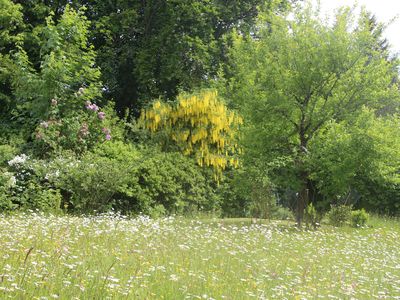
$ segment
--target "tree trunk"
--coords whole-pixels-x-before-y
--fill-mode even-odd
[[[307,206],[309,202],[309,192],[308,188],[309,176],[304,164],[304,157],[307,156],[307,139],[305,133],[304,126],[304,117],[302,117],[300,130],[299,135],[300,142],[299,155],[297,165],[299,173],[299,177],[301,184],[300,191],[298,192],[297,199],[296,218],[297,226],[301,229],[301,224],[303,220],[304,215],[304,211]]]
[[[304,217],[304,212],[309,202],[308,178],[308,176],[307,172],[303,171],[301,173],[302,186],[297,196],[297,200],[296,217],[297,226],[300,228]]]

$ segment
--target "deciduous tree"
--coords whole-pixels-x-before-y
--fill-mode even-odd
[[[380,48],[376,46],[377,40],[366,21],[364,12],[358,19],[356,23],[352,23],[352,12],[348,9],[342,9],[337,14],[333,25],[326,24],[310,6],[296,9],[290,18],[270,15],[261,20],[258,32],[246,39],[238,37],[232,55],[234,62],[233,79],[227,82],[226,99],[233,99],[232,104],[241,109],[247,123],[245,146],[246,153],[253,161],[263,163],[273,178],[282,186],[290,187],[298,191],[297,204],[297,223],[301,223],[304,209],[309,201],[311,188],[310,166],[307,162],[311,152],[310,143],[320,137],[319,133],[328,123],[354,119],[361,113],[364,107],[374,110],[399,101],[398,87],[393,83],[397,61],[389,61],[385,59]]]

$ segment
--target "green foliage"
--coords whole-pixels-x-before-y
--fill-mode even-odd
[[[17,149],[14,147],[10,145],[6,144],[0,144],[0,167],[3,166],[5,166],[7,162],[13,158],[16,154],[17,153]]]
[[[217,192],[220,196],[222,201],[221,205],[223,216],[228,217],[247,217],[266,218],[268,219],[275,218],[275,214],[278,209],[276,194],[274,190],[274,186],[268,176],[257,168],[241,167],[241,168],[229,170],[224,174]]]
[[[13,203],[18,202],[18,208],[24,210],[35,210],[43,212],[48,212],[55,213],[60,212],[62,198],[59,190],[55,190],[51,188],[46,188],[40,183],[30,180],[24,187],[24,192],[18,195],[18,201],[15,197]]]
[[[242,167],[237,169],[227,170],[223,175],[223,177],[218,186],[216,193],[220,199],[221,213],[222,217],[245,217],[249,216],[248,208],[251,200],[248,194],[243,194],[243,188],[242,183],[239,178],[243,172]]]
[[[352,212],[352,207],[348,205],[332,205],[330,210],[327,215],[330,224],[334,226],[340,227],[345,225],[346,224],[351,220]]]
[[[131,175],[130,170],[133,166],[127,162],[123,163],[118,160],[96,155],[92,153],[86,153],[80,160],[76,159],[66,159],[60,158],[52,161],[53,167],[56,171],[52,174],[58,174],[51,179],[54,185],[65,194],[64,205],[70,211],[90,213],[91,212],[102,212],[110,210],[115,204],[115,196],[124,189],[131,180]]]
[[[364,11],[355,20],[350,9],[340,9],[333,24],[328,25],[309,4],[300,6],[289,16],[284,14],[290,1],[239,0],[111,1],[64,0],[58,1],[40,1],[0,0],[0,210],[37,209],[45,211],[59,211],[60,205],[77,212],[107,211],[111,208],[156,216],[178,213],[224,212],[225,216],[254,216],[272,219],[281,208],[276,205],[276,199],[283,203],[282,191],[298,191],[297,221],[304,210],[307,223],[316,224],[316,213],[309,200],[319,209],[344,200],[358,208],[393,214],[400,212],[400,150],[398,72],[399,60],[390,57],[382,32],[384,26]],[[139,140],[143,145],[127,144],[123,123],[115,114],[136,115],[153,99],[160,99],[143,115],[148,128],[159,133],[160,139],[148,137],[145,132],[133,132],[135,143]],[[237,108],[245,118],[242,143],[245,153],[243,170],[236,170],[240,146],[236,140],[241,119],[233,112]],[[219,187],[211,179],[211,171],[194,165],[196,159],[198,164],[215,167],[217,179],[226,177]],[[220,97],[206,89],[221,71],[225,75],[213,84],[221,89]],[[151,147],[160,140],[165,154]],[[260,10],[266,12],[255,25]],[[118,101],[115,108],[111,99]]]
[[[353,24],[351,12],[345,8],[337,13],[333,27],[325,23],[311,6],[298,6],[291,18],[272,15],[268,15],[261,19],[256,39],[237,36],[234,49],[231,54],[233,60],[232,77],[224,82],[227,86],[221,88],[225,99],[231,99],[231,105],[237,107],[245,120],[243,143],[246,163],[252,166],[260,165],[268,170],[269,175],[277,186],[298,190],[298,222],[308,200],[307,192],[309,181],[315,179],[311,174],[318,160],[313,161],[311,166],[309,157],[315,154],[311,144],[322,138],[320,134],[328,124],[346,121],[352,127],[355,119],[363,112],[364,107],[374,110],[382,109],[388,105],[398,106],[399,100],[398,89],[393,78],[397,78],[396,69],[399,61],[388,61],[377,47],[377,40],[363,14]],[[392,170],[393,163],[381,156],[376,156],[372,159],[376,165],[387,166],[381,170]],[[393,142],[382,139],[382,148],[390,149]],[[334,193],[335,182],[321,182],[321,186],[331,186]],[[369,134],[365,128],[359,131],[358,139]],[[341,181],[341,174],[335,173],[335,180]],[[332,161],[331,164],[341,168],[342,164]],[[350,167],[358,164],[352,160]],[[391,129],[398,131],[398,124]],[[337,185],[339,194],[342,187]],[[309,197],[316,198],[314,194]]]
[[[315,208],[311,202],[307,207],[306,207],[304,216],[307,227],[311,226],[315,229],[317,227],[318,223],[318,217],[317,212]]]
[[[53,99],[57,99],[60,112],[63,116],[70,115],[83,107],[86,101],[93,101],[101,95],[100,70],[95,66],[95,52],[89,44],[88,37],[88,30],[90,23],[84,15],[84,10],[76,11],[67,6],[60,20],[55,24],[51,16],[46,19],[46,26],[43,30],[44,39],[41,43],[41,59],[39,72],[33,69],[27,52],[20,47],[15,57],[18,67],[14,80],[14,88],[16,97],[26,109],[30,109],[34,116],[42,119],[48,115]]]
[[[373,111],[364,109],[359,115],[351,120],[338,123],[331,122],[310,144],[310,161],[311,178],[316,182],[321,193],[328,199],[346,197],[351,190],[357,190],[362,205],[371,209],[385,211],[385,210],[398,211],[400,207],[396,207],[396,198],[389,198],[385,201],[376,202],[376,198],[385,190],[389,191],[394,190],[399,186],[400,178],[400,134],[398,127],[398,117],[376,117]]]
[[[45,212],[57,212],[60,210],[61,198],[60,192],[50,185],[43,173],[43,161],[37,161],[30,158],[24,154],[21,154],[8,161],[9,169],[2,174],[3,181],[2,188],[2,205],[1,209],[8,210],[14,209],[25,210],[39,210]],[[4,179],[6,179],[6,184],[4,184]]]
[[[13,107],[15,106],[10,88],[13,74],[15,71],[15,66],[11,60],[10,55],[15,47],[15,45],[20,43],[23,39],[21,32],[24,28],[23,16],[21,10],[21,6],[9,0],[0,0],[0,126],[2,129],[1,136],[4,136],[5,132],[8,128],[11,115],[10,113]]]
[[[188,1],[184,0],[153,2],[128,1],[124,0],[116,2],[98,1],[94,4],[88,3],[88,12],[93,18],[95,29],[93,33],[99,55],[98,62],[103,72],[103,78],[109,89],[107,93],[109,98],[115,99],[118,109],[122,110],[127,107],[138,113],[150,100],[159,98],[168,99],[174,99],[180,91],[191,91],[200,87],[207,86],[207,81],[216,76],[221,64],[227,62],[227,50],[230,46],[230,40],[226,37],[235,28],[243,32],[250,32],[260,10],[276,11],[278,7],[275,2],[285,3],[289,1],[241,0],[228,1],[216,0],[205,1],[201,0]],[[284,8],[284,4],[278,8]]]
[[[289,208],[279,205],[273,210],[271,218],[275,220],[290,220],[294,219],[294,217],[293,213]]]
[[[271,183],[268,178],[263,177],[262,180],[257,180],[251,184],[251,189],[250,194],[251,200],[249,210],[250,216],[254,217],[266,219],[271,219],[273,214],[276,209],[276,200],[275,196],[272,191],[272,187]]]
[[[34,131],[35,147],[39,153],[47,153],[64,149],[69,149],[79,153],[91,148],[99,141],[111,138],[110,129],[106,127],[111,115],[100,110],[95,103],[99,101],[101,94],[100,70],[95,65],[95,52],[89,44],[88,35],[89,22],[84,15],[84,8],[76,12],[67,5],[60,19],[56,25],[51,15],[47,18],[46,25],[43,29],[43,38],[40,44],[40,67],[37,71],[30,61],[29,54],[20,46],[15,56],[15,62],[16,66],[13,78],[13,92],[19,105],[16,111],[20,118],[24,119],[31,133]]]
[[[4,168],[0,168],[0,212],[12,210],[15,206],[12,202],[10,190],[15,184],[15,178],[12,173],[7,172]]]
[[[166,216],[167,213],[165,207],[161,204],[159,204],[152,207],[148,210],[148,215],[153,219],[161,218],[162,217]]]
[[[165,214],[175,214],[190,213],[200,211],[212,211],[218,209],[218,202],[208,181],[194,162],[178,153],[161,153],[154,149],[139,151],[132,146],[118,141],[98,145],[93,152],[88,152],[79,159],[73,158],[63,158],[53,159],[45,168],[46,175],[49,181],[55,188],[59,189],[64,197],[63,204],[68,210],[78,212],[102,212],[114,209],[120,211],[161,216]],[[63,157],[68,157],[66,152]]]
[[[49,119],[40,123],[35,132],[35,137],[34,150],[38,153],[60,153],[64,150],[71,150],[77,154],[81,154],[88,150],[93,149],[96,145],[104,143],[112,139],[121,139],[123,131],[118,118],[116,117],[112,106],[108,106],[101,109],[91,102],[87,102],[86,107],[77,112],[77,114],[72,116],[63,118],[58,109],[58,105],[53,105]]]
[[[162,205],[168,213],[183,214],[202,212],[215,211],[219,209],[218,199],[213,192],[212,186],[207,178],[202,173],[200,168],[189,158],[183,156],[179,153],[156,153],[152,154],[147,152],[142,161],[135,167],[135,176],[138,180],[132,188],[133,192],[132,194],[136,211],[149,212],[158,205]]]
[[[18,4],[14,4],[11,0],[0,0],[0,58],[1,54],[5,53],[11,49],[10,46],[21,40],[22,38],[20,31],[24,26],[23,17],[21,10],[22,6]]]
[[[369,214],[363,209],[359,210],[356,210],[351,212],[351,225],[354,227],[360,227],[365,226],[369,218]]]

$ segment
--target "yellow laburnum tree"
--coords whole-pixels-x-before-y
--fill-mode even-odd
[[[238,167],[239,163],[238,156],[241,152],[241,150],[237,143],[238,130],[242,122],[242,118],[237,114],[226,107],[224,103],[219,100],[216,91],[207,90],[191,95],[179,95],[176,102],[172,104],[166,103],[159,100],[153,103],[152,107],[146,110],[143,110],[140,119],[142,125],[153,133],[163,131],[167,133],[166,138],[173,141],[185,155],[195,155],[197,162],[201,166],[210,166],[214,168],[216,179],[220,178],[221,173],[227,166]]]

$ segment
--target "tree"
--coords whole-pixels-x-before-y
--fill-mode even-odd
[[[282,10],[288,1],[256,0],[225,1],[217,0],[198,0],[193,1],[179,0],[175,1],[98,1],[93,4],[88,4],[95,22],[94,43],[99,54],[98,62],[103,71],[103,80],[107,87],[106,96],[115,99],[119,111],[129,108],[137,115],[143,107],[153,99],[160,97],[171,100],[175,98],[181,90],[189,92],[197,88],[207,86],[207,82],[216,76],[221,64],[226,61],[226,55],[229,44],[225,36],[233,30],[237,29],[244,33],[249,32],[260,10],[264,9],[277,10],[276,2],[280,2]]]
[[[226,108],[226,107],[218,98],[216,92],[210,91],[203,91],[198,94],[178,96],[176,105],[165,103],[158,101],[154,102],[151,108],[142,112],[141,118],[142,124],[152,132],[162,131],[164,138],[164,146],[172,143],[185,155],[189,155],[194,154],[199,165],[202,166],[212,166],[215,170],[216,179],[219,179],[222,171],[229,165],[236,167],[238,166],[238,160],[237,155],[240,150],[237,144],[236,139],[238,132],[238,127],[242,122],[241,117]]]
[[[154,98],[174,99],[181,90],[188,91],[207,85],[209,80],[216,76],[221,64],[227,61],[227,53],[230,43],[226,37],[234,28],[243,33],[249,33],[260,11],[269,10],[286,10],[291,0],[202,0],[146,1],[124,0],[113,1],[93,0],[62,0],[58,1],[36,0],[29,1],[14,0],[21,4],[25,22],[29,28],[26,32],[27,51],[34,67],[38,70],[40,63],[40,54],[37,46],[40,33],[45,24],[45,19],[51,12],[57,24],[67,4],[76,9],[86,6],[85,16],[91,21],[90,40],[98,54],[96,62],[102,69],[102,80],[105,86],[104,97],[116,101],[116,109],[123,114],[128,107],[137,117],[142,108]]]
[[[390,103],[399,101],[398,90],[392,79],[397,76],[394,70],[398,65],[398,61],[387,61],[376,44],[377,40],[362,15],[354,27],[351,18],[352,12],[348,9],[342,9],[338,12],[333,26],[326,25],[309,5],[304,8],[298,7],[290,18],[269,15],[262,19],[259,26],[260,30],[246,39],[238,36],[232,56],[234,77],[228,81],[225,90],[225,97],[232,100],[231,104],[239,108],[247,123],[244,143],[246,156],[257,162],[262,162],[272,177],[278,184],[298,190],[296,213],[297,223],[301,224],[304,211],[314,190],[310,170],[309,159],[311,152],[310,143],[319,138],[319,134],[328,123],[354,119],[361,113],[364,107],[379,109]]]
[[[15,67],[12,82],[12,90],[17,106],[15,113],[23,120],[29,134],[35,133],[35,139],[44,148],[39,151],[48,154],[49,150],[55,150],[59,147],[81,152],[99,140],[111,138],[109,128],[105,128],[101,131],[110,115],[99,111],[99,107],[94,102],[101,103],[102,89],[100,78],[100,70],[95,64],[95,52],[89,43],[88,38],[89,23],[84,14],[84,10],[75,11],[67,5],[61,17],[56,25],[51,15],[47,19],[47,26],[42,30],[43,36],[40,42],[41,61],[39,70],[35,69],[28,54],[22,46],[18,46],[18,52],[14,54]]]
[[[317,138],[310,142],[310,154],[309,158],[310,168],[310,175],[317,184],[322,194],[332,201],[338,201],[345,200],[355,202],[350,204],[362,206],[375,211],[394,214],[400,211],[399,197],[393,196],[400,191],[400,139],[399,120],[398,116],[390,117],[376,117],[373,111],[364,109],[359,115],[351,120],[346,120],[339,123],[333,122],[326,125]],[[382,198],[386,194],[392,194],[393,197]]]
[[[21,42],[24,39],[21,33],[24,27],[23,16],[21,11],[21,7],[8,0],[0,0],[0,121],[2,128],[6,128],[9,120],[10,112],[14,106],[12,101],[11,84],[11,79],[14,66],[10,56],[10,51],[15,49],[16,44]]]

